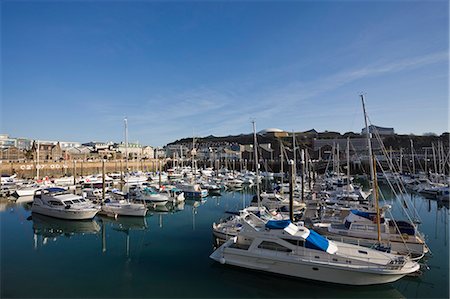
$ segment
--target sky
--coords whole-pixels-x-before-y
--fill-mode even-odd
[[[449,1],[203,1],[14,1],[2,0],[1,5],[1,133],[34,139],[87,142],[92,141],[122,141],[124,137],[124,117],[128,119],[129,141],[148,145],[161,146],[180,138],[195,136],[224,136],[252,132],[252,120],[256,121],[257,129],[278,128],[288,131],[304,131],[314,128],[319,131],[359,132],[364,124],[360,94],[364,93],[370,122],[376,125],[394,128],[397,133],[405,134],[442,133],[449,130]]]

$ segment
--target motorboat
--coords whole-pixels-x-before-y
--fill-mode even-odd
[[[393,282],[407,275],[418,271],[420,267],[418,263],[404,256],[400,256],[356,245],[330,241],[314,231],[307,228],[301,224],[295,225],[288,220],[273,220],[266,222],[250,212],[243,220],[242,228],[237,236],[230,239],[213,252],[209,257],[216,261],[225,264],[256,270],[300,278],[347,285],[369,285]]]
[[[184,184],[179,184],[178,183],[177,188],[183,191],[185,196],[185,197],[192,198],[202,198],[208,196],[208,192],[206,189],[202,189],[199,184],[194,184],[182,183]]]
[[[375,246],[379,244],[377,230],[377,213],[352,209],[349,214],[345,217],[343,223],[333,223],[321,228],[321,232],[325,233],[328,238],[368,246]],[[429,251],[423,236],[418,232],[413,224],[406,221],[401,221],[386,219],[380,215],[380,234],[381,240],[385,242],[385,247],[390,247],[390,250],[400,254],[409,254],[416,257],[421,257]]]
[[[163,205],[167,204],[170,200],[169,196],[165,194],[159,192],[155,189],[150,187],[142,187],[136,186],[136,188],[131,188],[128,196],[136,202],[145,202],[146,204],[153,205]]]
[[[146,214],[148,209],[144,203],[133,203],[128,201],[124,199],[106,199],[101,206],[101,212],[106,215],[115,217],[120,216],[131,216],[144,217]]]
[[[289,199],[285,198],[281,195],[277,193],[268,193],[264,192],[260,194],[260,204],[265,207],[269,209],[269,210],[289,207]],[[293,202],[294,210],[303,209],[306,207],[306,204],[294,200]],[[253,206],[257,206],[258,204],[258,199],[256,195],[255,195],[252,200],[250,204]]]
[[[100,208],[94,205],[80,196],[72,194],[62,188],[53,187],[53,188],[40,189],[35,192],[33,199],[33,203],[31,208],[32,212],[58,218],[76,220],[91,219],[99,212]]]

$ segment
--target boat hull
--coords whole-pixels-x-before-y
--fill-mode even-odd
[[[147,212],[147,208],[143,205],[139,205],[135,204],[116,206],[118,205],[109,205],[105,204],[107,205],[102,206],[102,212],[103,214],[116,216],[114,215],[123,216],[127,216],[144,217]]]
[[[99,210],[97,209],[91,209],[84,211],[65,209],[58,210],[56,209],[50,209],[43,207],[39,205],[33,204],[32,207],[32,212],[48,216],[62,219],[75,220],[79,220],[92,219],[97,214]]]
[[[371,285],[388,283],[396,281],[408,274],[418,270],[419,266],[417,263],[411,268],[403,270],[382,271],[373,269],[359,270],[354,267],[335,267],[331,266],[326,263],[314,263],[299,259],[285,258],[274,255],[266,256],[262,254],[258,255],[254,253],[250,254],[245,250],[229,248],[229,246],[233,240],[229,240],[224,244],[209,257],[223,264],[227,264],[240,267],[268,272],[300,278],[332,283],[350,285]]]

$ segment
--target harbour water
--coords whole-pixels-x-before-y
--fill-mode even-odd
[[[213,298],[288,297],[309,298],[313,297],[352,298],[449,298],[449,284],[448,207],[434,200],[429,200],[417,195],[412,196],[412,202],[422,221],[420,229],[427,237],[427,242],[433,254],[424,261],[430,267],[419,277],[406,277],[392,284],[364,287],[335,285],[279,276],[221,265],[210,259],[214,244],[211,228],[212,223],[227,216],[226,211],[235,211],[249,204],[254,191],[245,190],[238,192],[223,192],[222,196],[208,197],[202,201],[188,201],[178,206],[151,212],[144,218],[107,218],[96,216],[94,221],[84,221],[72,222],[31,214],[30,205],[20,201],[16,203],[3,199],[1,203],[1,298],[32,298],[129,297],[196,297]],[[386,193],[387,201],[394,206],[394,213],[401,214],[398,203],[393,203],[392,194]]]

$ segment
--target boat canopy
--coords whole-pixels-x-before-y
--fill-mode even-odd
[[[45,190],[51,193],[66,192],[67,190],[63,188],[55,187],[49,187],[51,188],[46,188]]]
[[[329,248],[329,243],[328,239],[325,238],[313,230],[310,229],[309,232],[310,232],[308,236],[305,241],[305,247],[307,248],[324,251],[327,252],[328,246]]]
[[[352,209],[351,212],[352,213],[356,215],[367,219],[372,220],[376,217],[376,213],[374,212],[366,212],[354,209]]]
[[[292,222],[289,220],[269,220],[265,225],[266,228],[271,229],[283,229],[287,227]]]

